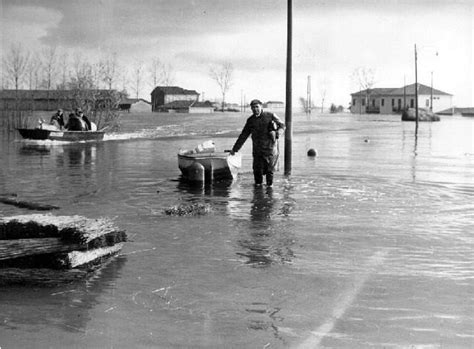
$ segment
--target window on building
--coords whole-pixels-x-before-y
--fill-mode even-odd
[[[375,100],[376,99],[372,100],[372,106],[375,107]]]
[[[413,108],[414,108],[414,99],[410,99],[410,107]]]
[[[356,99],[353,99],[353,106],[356,106]]]
[[[400,99],[398,99],[398,106],[400,109],[402,102],[402,100]]]
[[[395,99],[392,99],[392,108],[395,104]]]
[[[428,107],[430,106],[430,100],[428,99],[426,99],[425,106]]]
[[[381,105],[383,108],[384,104],[384,100],[382,97],[381,101]]]
[[[362,99],[362,106],[365,106],[365,99]]]

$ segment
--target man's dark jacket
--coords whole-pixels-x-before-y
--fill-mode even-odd
[[[235,153],[239,151],[249,136],[252,135],[253,151],[252,149],[253,156],[258,155],[274,155],[276,151],[276,144],[275,139],[270,132],[275,130],[277,135],[279,130],[284,128],[284,123],[273,113],[262,111],[262,113],[258,116],[253,115],[248,118],[244,127],[240,135],[234,145],[232,149]]]

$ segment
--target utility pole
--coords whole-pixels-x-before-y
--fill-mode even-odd
[[[431,85],[430,102],[430,110],[432,113],[433,109],[433,71],[431,71]]]
[[[309,74],[307,84],[307,108],[306,110],[308,114],[311,114],[311,105],[312,107],[311,100],[311,77]]]
[[[403,110],[407,109],[406,108],[406,77],[404,74],[404,84],[403,93],[404,91],[403,100]]]
[[[415,59],[415,118],[416,122],[415,135],[417,135],[419,121],[418,106],[418,92],[417,73],[417,54],[416,43],[414,47]]]
[[[292,157],[292,0],[288,0],[287,27],[287,56],[286,79],[286,98],[285,121],[285,147],[284,170],[284,175],[291,175]]]

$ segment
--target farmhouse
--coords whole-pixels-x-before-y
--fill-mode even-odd
[[[375,88],[364,90],[351,94],[352,103],[350,109],[351,113],[358,113],[363,114],[367,113],[386,114],[401,113],[404,108],[415,108],[415,84],[411,84],[400,88]],[[418,107],[428,109],[436,113],[452,107],[452,95],[448,93],[438,90],[422,84],[418,83]]]
[[[187,90],[177,86],[157,86],[151,93],[151,97],[152,111],[161,111],[165,105],[177,101],[198,101],[200,95],[194,90]],[[181,109],[178,106],[177,109]],[[164,109],[170,109],[169,107]]]
[[[284,108],[284,103],[280,101],[267,101],[264,105],[263,107],[266,109],[273,110],[283,110]]]
[[[119,102],[119,106],[120,110],[121,110],[129,112],[150,112],[151,110],[151,103],[143,99],[139,98],[140,99],[128,98],[124,98]]]

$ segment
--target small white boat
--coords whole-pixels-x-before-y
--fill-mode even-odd
[[[178,165],[184,178],[191,181],[208,181],[230,179],[236,179],[236,178],[241,167],[241,155],[237,153],[231,156],[230,152],[215,152],[213,147],[211,148],[197,146],[196,150],[183,150],[178,153]]]

